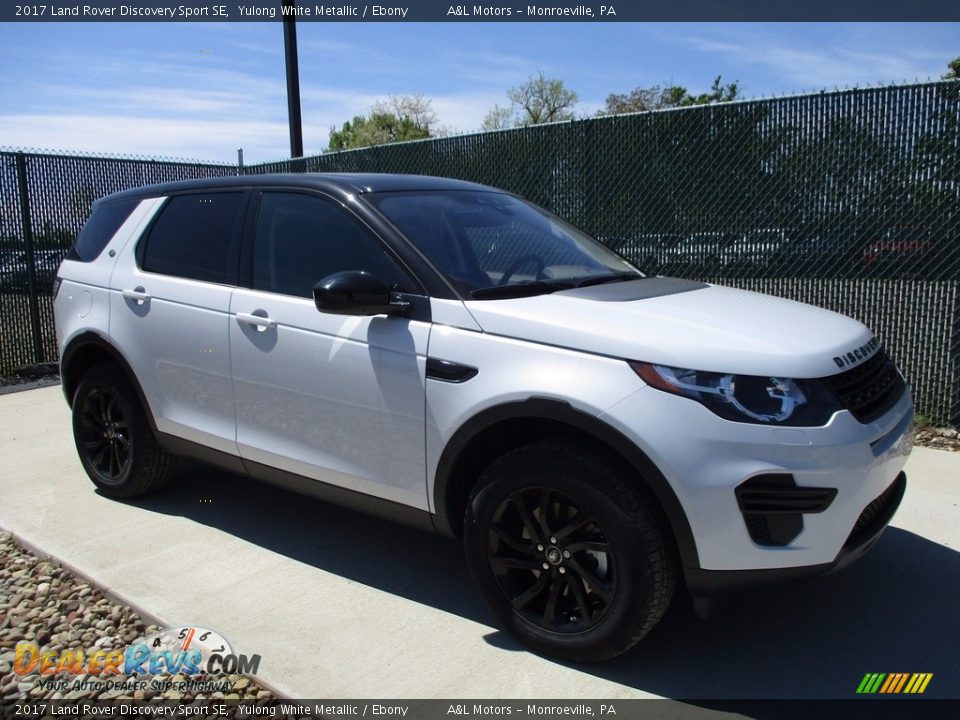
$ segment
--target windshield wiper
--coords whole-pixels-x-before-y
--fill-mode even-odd
[[[526,297],[550,293],[575,287],[574,283],[566,282],[556,282],[535,281],[531,282],[492,286],[473,290],[470,295],[474,299],[496,299]]]
[[[646,277],[633,272],[623,272],[619,273],[590,277],[581,280],[573,286],[579,288],[608,283],[628,281],[638,279],[642,279]]]

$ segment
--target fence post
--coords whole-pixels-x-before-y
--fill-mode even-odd
[[[947,423],[960,428],[960,278],[954,284],[953,319],[948,362],[950,377],[949,381],[952,386],[952,390],[950,394]]]
[[[26,157],[21,151],[15,154],[15,161],[18,185],[22,230],[25,248],[27,267],[29,309],[31,320],[31,330],[34,349],[35,362],[40,363],[45,361],[40,318],[34,243],[30,213],[26,167]]]

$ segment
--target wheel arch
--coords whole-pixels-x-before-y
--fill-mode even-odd
[[[141,386],[130,364],[121,352],[108,340],[98,333],[91,331],[87,331],[70,340],[61,355],[60,366],[61,382],[68,405],[72,406],[76,389],[86,371],[97,364],[108,363],[115,365],[134,389],[143,408],[151,429],[155,432],[157,428],[148,402]]]
[[[601,420],[576,409],[566,402],[547,398],[532,398],[527,400],[498,405],[480,412],[461,426],[446,445],[438,463],[433,490],[435,512],[434,521],[439,532],[456,537],[462,536],[462,521],[469,496],[484,469],[497,457],[515,447],[549,437],[569,437],[593,446],[624,466],[633,479],[652,493],[669,526],[683,567],[699,568],[698,556],[691,528],[679,500],[665,477],[645,453],[619,431]]]

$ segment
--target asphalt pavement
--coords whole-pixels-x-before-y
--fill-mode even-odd
[[[262,655],[259,678],[283,694],[298,698],[520,698],[610,699],[658,696],[685,699],[851,697],[866,672],[934,672],[926,697],[960,698],[960,454],[917,447],[908,463],[909,490],[892,526],[864,559],[847,570],[809,584],[757,592],[721,607],[713,619],[700,622],[681,601],[642,643],[623,657],[598,666],[561,663],[533,655],[496,627],[472,586],[457,543],[345,510],[191,462],[182,462],[169,489],[128,503],[101,497],[82,471],[71,439],[69,411],[58,386],[0,396],[0,526],[169,625],[192,624],[217,629],[241,653]]]

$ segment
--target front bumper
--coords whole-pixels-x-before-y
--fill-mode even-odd
[[[847,411],[837,412],[826,426],[815,428],[779,428],[723,420],[692,400],[646,387],[608,409],[601,418],[627,436],[657,466],[673,490],[688,522],[695,546],[695,557],[684,556],[685,571],[697,586],[698,577],[710,572],[751,573],[750,584],[761,581],[764,571],[774,575],[818,575],[852,561],[870,545],[852,534],[866,509],[892,487],[904,485],[899,479],[913,443],[912,401],[908,391],[884,415],[869,423],[860,423]],[[786,535],[786,543],[766,542],[748,522],[737,487],[758,481],[763,487],[769,478],[786,478],[801,491],[825,490],[831,499],[822,510],[802,511],[802,525]],[[870,517],[870,529],[877,536],[889,517],[877,528],[877,517]],[[698,582],[706,587],[719,583],[741,584],[730,574],[730,581]],[[883,506],[892,514],[902,495],[902,486],[893,504]]]
[[[760,570],[706,570],[698,568],[685,568],[685,576],[688,590],[693,597],[711,597],[731,594],[747,588],[803,581],[831,573],[846,567],[864,555],[880,537],[894,515],[904,495],[906,487],[906,475],[902,471],[891,486],[863,510],[847,541],[832,562],[818,565]]]

